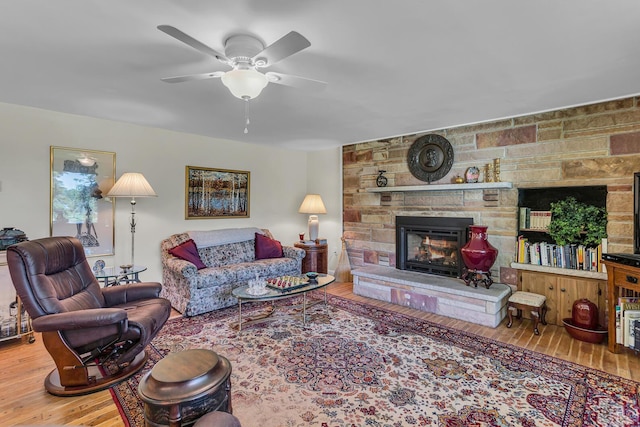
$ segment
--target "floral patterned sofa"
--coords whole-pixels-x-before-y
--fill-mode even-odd
[[[161,256],[163,280],[162,296],[170,300],[173,307],[185,316],[191,316],[234,305],[238,301],[231,295],[232,289],[246,284],[257,276],[261,278],[269,278],[285,275],[301,275],[301,264],[305,254],[304,250],[295,247],[281,246],[279,242],[272,240],[281,250],[281,256],[256,259],[256,239],[260,242],[269,241],[273,238],[268,230],[255,228],[236,228],[207,231],[192,231],[172,235],[161,242]],[[182,248],[186,245],[191,245],[194,260],[190,261],[173,255],[177,248]],[[264,249],[257,248],[264,256]]]

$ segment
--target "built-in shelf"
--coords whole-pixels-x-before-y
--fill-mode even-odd
[[[410,186],[379,187],[366,189],[367,192],[373,192],[377,193],[384,192],[398,192],[421,191],[441,191],[464,190],[496,189],[508,189],[513,187],[512,182],[484,182],[482,183],[472,183],[450,184],[433,184]]]
[[[607,273],[572,269],[543,266],[532,264],[516,263],[512,261],[511,267],[516,269],[540,272],[569,276],[603,280],[607,280]]]

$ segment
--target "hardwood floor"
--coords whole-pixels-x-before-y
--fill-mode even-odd
[[[38,425],[47,424],[101,426],[124,426],[109,390],[85,396],[64,398],[52,396],[45,391],[43,385],[44,378],[55,366],[43,345],[40,335],[36,333],[36,342],[32,344],[18,340],[8,341],[0,344],[0,425]],[[507,329],[504,322],[496,328],[490,328],[365,298],[352,294],[352,283],[335,283],[328,287],[328,293],[367,303],[441,324],[453,328],[473,333],[502,342],[584,365],[626,378],[640,381],[640,357],[629,351],[619,354],[609,353],[605,344],[595,345],[573,340],[562,327],[550,325],[540,325],[541,335],[535,336],[532,332],[532,326],[528,320],[514,321],[513,328]]]

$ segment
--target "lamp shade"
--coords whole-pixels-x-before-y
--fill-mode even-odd
[[[108,193],[106,197],[156,197],[157,195],[144,176],[140,173],[124,173],[117,181]]]
[[[320,195],[318,194],[308,194],[303,201],[299,209],[299,213],[316,214],[326,214],[327,212]]]
[[[221,78],[222,82],[231,92],[236,97],[242,99],[252,99],[258,96],[268,83],[267,77],[263,74],[253,69],[235,69],[225,73]]]

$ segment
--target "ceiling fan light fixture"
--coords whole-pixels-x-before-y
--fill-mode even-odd
[[[227,72],[221,77],[222,82],[230,91],[235,97],[242,99],[252,99],[257,97],[268,83],[267,77],[254,69],[234,69]]]

